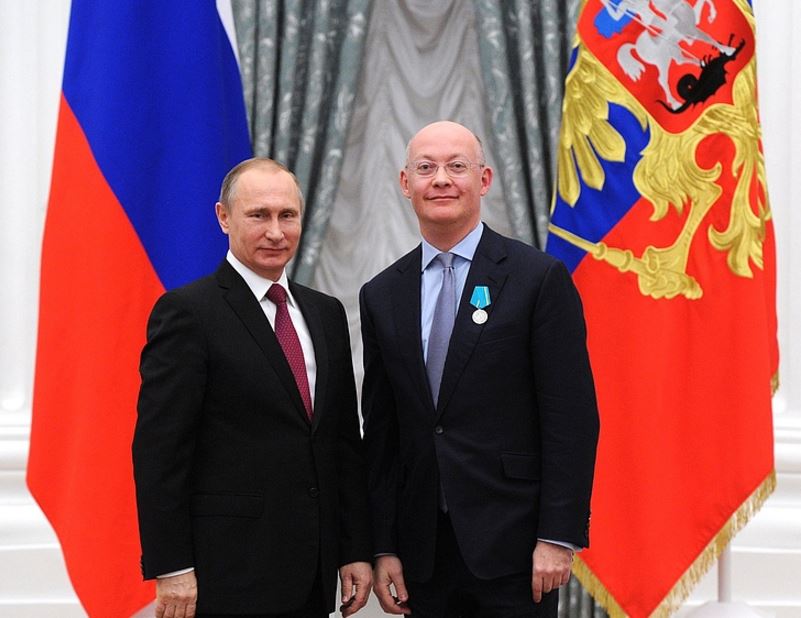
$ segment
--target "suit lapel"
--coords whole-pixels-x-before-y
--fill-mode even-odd
[[[312,423],[312,432],[316,429],[325,410],[325,396],[329,374],[328,369],[329,365],[328,352],[323,321],[322,317],[316,304],[310,301],[305,289],[290,281],[289,286],[294,297],[297,301],[302,312],[313,343],[316,366],[316,371],[314,401],[314,411]]]
[[[493,310],[501,298],[501,293],[508,274],[503,263],[506,257],[506,251],[500,236],[486,226],[470,267],[463,292],[460,300],[443,372],[438,401],[437,416],[440,416],[446,407],[483,331],[485,325],[491,321]],[[472,319],[472,314],[475,309],[470,303],[474,287],[483,285],[489,287],[491,303],[486,309],[489,318],[485,324],[476,324]]]
[[[264,353],[290,397],[298,412],[303,418],[307,419],[306,413],[295,380],[282,349],[268,320],[251,290],[244,281],[228,262],[224,261],[217,271],[216,276],[220,287],[224,289],[223,295],[226,301],[240,319]]]
[[[433,409],[433,404],[425,368],[421,338],[421,270],[422,250],[420,245],[399,263],[396,281],[391,291],[394,321],[398,343],[397,348],[404,358],[405,364],[416,387],[414,390],[420,394],[423,404]]]

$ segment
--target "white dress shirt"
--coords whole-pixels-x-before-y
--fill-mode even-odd
[[[287,291],[287,305],[290,317],[296,331],[303,351],[312,405],[314,405],[316,376],[316,362],[313,343],[304,317],[289,288],[286,272],[282,272],[281,277],[275,281],[262,277],[240,262],[229,250],[226,257],[227,261],[242,277],[258,301],[273,330],[275,329],[276,304],[266,298],[267,292],[273,283],[278,283]]]

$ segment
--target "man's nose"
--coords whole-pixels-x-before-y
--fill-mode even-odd
[[[443,164],[437,167],[433,180],[434,186],[445,186],[450,185],[452,181],[446,170],[446,168]]]
[[[283,231],[280,224],[278,220],[273,219],[266,222],[264,232],[265,237],[271,240],[275,241],[280,240],[283,236]]]

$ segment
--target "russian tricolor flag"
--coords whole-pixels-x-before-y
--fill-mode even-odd
[[[50,196],[43,241],[39,328],[28,484],[60,539],[71,581],[86,611],[92,616],[128,616],[153,600],[153,586],[142,582],[130,449],[139,381],[138,358],[145,339],[146,318],[160,293],[212,271],[225,254],[227,243],[216,222],[213,210],[220,183],[227,170],[251,153],[238,67],[233,47],[215,3],[177,1],[116,2],[73,0],[70,22]]]

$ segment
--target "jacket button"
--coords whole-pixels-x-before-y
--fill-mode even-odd
[[[319,495],[319,489],[315,487],[311,487],[310,489],[309,487],[309,495],[313,498],[317,498]]]
[[[435,434],[440,435],[444,433],[444,430],[442,426],[441,425],[437,425],[434,429]]]

